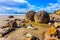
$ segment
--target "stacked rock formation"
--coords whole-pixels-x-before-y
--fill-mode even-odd
[[[35,12],[31,10],[32,11],[27,12],[25,16],[25,19],[29,21],[34,21],[34,16],[36,12]]]
[[[43,11],[40,11],[36,13],[34,17],[35,22],[46,23],[48,23],[50,18],[49,19],[49,14],[47,12]]]

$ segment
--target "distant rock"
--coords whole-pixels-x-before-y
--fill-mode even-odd
[[[30,21],[34,21],[34,16],[36,12],[35,12],[31,10],[32,11],[27,12],[25,16],[25,19],[29,21],[30,19]]]
[[[10,18],[14,18],[14,16],[10,15],[12,16],[7,17]]]
[[[34,17],[35,22],[38,22],[45,23],[49,22],[49,18],[50,20],[49,15],[47,12],[43,11],[40,11],[36,13]]]

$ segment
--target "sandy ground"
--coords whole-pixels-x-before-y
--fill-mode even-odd
[[[24,35],[25,33],[29,33],[35,36],[41,40],[44,40],[42,39],[43,35],[42,37],[43,33],[43,31],[47,29],[45,28],[41,28],[41,29],[38,27],[36,27],[40,29],[36,30],[32,30],[24,28],[20,28],[14,32],[13,32],[9,35],[7,36],[9,37],[2,39],[5,40],[27,40],[27,39]],[[42,31],[42,32],[41,33],[41,31]]]
[[[34,27],[39,29],[37,30],[32,30],[24,28],[20,28],[12,32],[5,37],[0,38],[0,40],[27,40],[27,39],[24,35],[25,33],[29,33],[33,35],[34,36],[35,36],[41,40],[43,40],[44,39],[43,34],[45,30],[47,30],[48,27],[38,27],[36,26]],[[7,15],[4,16],[0,16],[0,27],[6,24],[8,22],[6,21],[5,20],[9,19],[8,16],[9,15],[6,16]],[[14,16],[15,18],[24,19],[24,16],[20,15],[16,15]],[[12,19],[12,20],[13,20],[14,19]],[[11,19],[10,19],[10,20],[11,20]]]
[[[24,15],[14,15],[15,18],[11,18],[9,19],[8,16],[10,15],[0,15],[0,27],[6,24],[8,22],[4,20],[11,20],[18,18],[16,19],[24,19]]]
[[[29,33],[34,36],[35,36],[41,40],[45,39],[44,38],[43,34],[44,32],[45,31],[49,28],[47,27],[43,27],[39,26],[41,27],[35,26],[35,28],[39,29],[37,30],[33,30],[25,28],[19,28],[16,30],[7,35],[7,36],[0,38],[0,40],[27,40],[27,39],[24,35],[25,33]],[[1,26],[6,25],[7,21],[4,20],[8,20],[6,19],[11,20],[18,18],[16,19],[24,19],[24,15],[14,15],[15,18],[11,19],[8,18],[9,15],[0,15],[0,27],[3,27]]]

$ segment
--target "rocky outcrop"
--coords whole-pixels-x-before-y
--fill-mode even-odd
[[[54,13],[58,15],[60,15],[60,9],[54,12]]]
[[[47,12],[43,11],[40,11],[36,13],[34,17],[35,22],[38,22],[45,23],[49,22],[49,18],[50,20],[49,15]]]
[[[26,13],[25,18],[26,20],[30,21],[34,21],[34,16],[36,12],[32,11],[30,11]]]
[[[50,14],[50,20],[56,21],[59,22],[60,20],[60,15],[52,14]]]

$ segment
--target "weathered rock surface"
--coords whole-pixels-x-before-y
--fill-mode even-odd
[[[35,13],[34,11],[30,11],[26,13],[25,18],[25,19],[29,21],[30,19],[30,21],[34,21],[34,17]]]
[[[49,15],[47,12],[43,11],[40,11],[36,13],[34,17],[35,22],[38,22],[45,23],[49,22],[49,18],[50,20]]]

